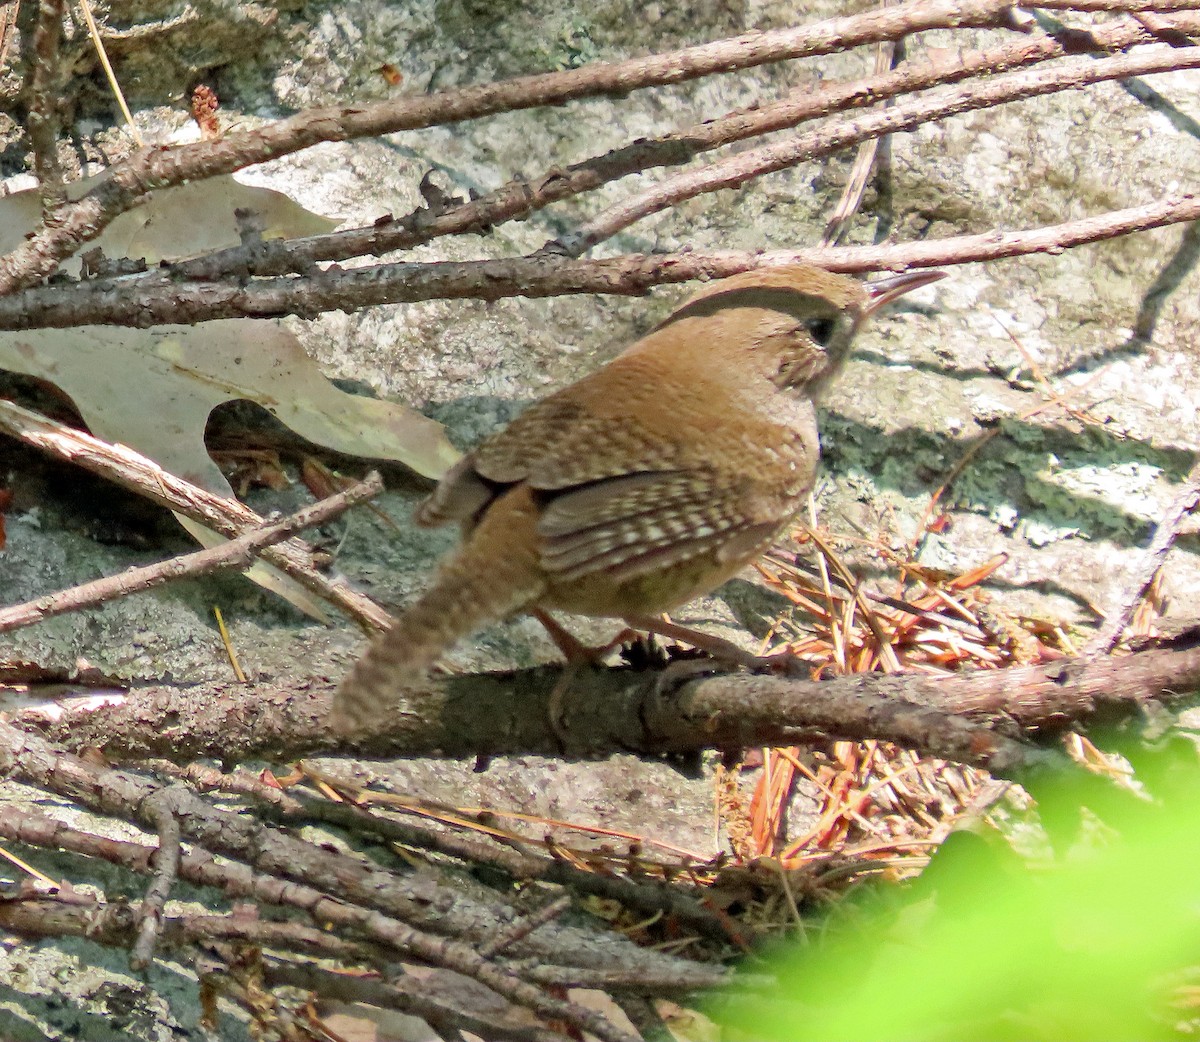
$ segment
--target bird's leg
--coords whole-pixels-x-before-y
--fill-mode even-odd
[[[599,665],[605,656],[611,651],[636,635],[634,631],[627,627],[606,644],[597,646],[589,646],[582,643],[544,610],[537,608],[531,608],[529,613],[542,625],[569,665]]]
[[[539,621],[566,660],[563,671],[553,687],[548,700],[548,718],[551,729],[565,748],[568,743],[568,730],[563,720],[563,700],[571,684],[581,668],[587,665],[596,666],[613,649],[635,635],[630,629],[626,628],[604,646],[587,646],[580,641],[544,610],[532,607],[530,614]]]
[[[756,655],[723,638],[671,622],[664,617],[645,615],[626,615],[623,620],[631,627],[686,643],[705,652],[717,660],[758,672],[766,670],[794,676],[802,671],[807,676],[807,668],[804,663],[787,652],[765,656]]]

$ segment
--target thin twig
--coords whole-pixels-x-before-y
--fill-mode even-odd
[[[144,803],[144,812],[154,823],[159,839],[152,882],[147,890],[140,909],[137,936],[130,955],[130,965],[136,972],[144,969],[150,964],[161,925],[165,904],[179,872],[181,856],[181,841],[180,826],[167,797],[167,789],[150,796]]]
[[[408,980],[395,975],[386,981],[331,971],[309,963],[288,962],[268,956],[264,961],[265,978],[270,984],[290,986],[347,1003],[359,1002],[385,1009],[393,1009],[419,1017],[437,1031],[456,1029],[468,1032],[478,1037],[499,1042],[563,1042],[563,1034],[538,1025],[504,1021],[494,1014],[489,1016],[451,1004],[418,981]],[[460,1003],[469,999],[470,995],[461,989],[455,1000]]]
[[[1133,53],[1094,59],[1067,59],[1033,70],[999,75],[979,83],[940,89],[930,96],[912,99],[892,108],[869,112],[856,119],[835,120],[813,131],[777,143],[742,152],[700,168],[683,172],[602,211],[573,233],[558,240],[557,246],[570,256],[578,256],[635,223],[700,195],[737,187],[754,178],[824,156],[872,138],[910,130],[946,117],[1103,82],[1200,66],[1200,48],[1149,47]]]
[[[1140,559],[1132,580],[1122,591],[1117,601],[1118,606],[1110,610],[1102,626],[1088,642],[1084,650],[1084,656],[1100,656],[1108,653],[1116,646],[1142,600],[1153,583],[1178,535],[1182,520],[1200,504],[1200,464],[1196,464],[1189,474],[1183,487],[1168,507],[1156,527],[1152,539]]]
[[[258,775],[242,769],[226,775],[210,766],[193,762],[184,767],[167,760],[143,760],[143,768],[185,781],[202,791],[215,789],[253,799],[257,815],[293,828],[318,823],[336,826],[340,830],[381,838],[398,845],[430,851],[477,866],[488,866],[518,881],[539,880],[583,894],[614,902],[647,915],[666,914],[680,926],[722,943],[734,943],[748,951],[749,944],[732,918],[706,908],[692,894],[661,879],[635,879],[612,874],[601,868],[590,870],[567,861],[511,846],[490,843],[473,835],[429,828],[345,802],[316,798],[295,789],[285,792],[264,782]],[[184,859],[183,877],[199,884],[245,890],[247,884],[215,876],[189,875],[189,871],[223,871],[204,859],[198,867]],[[59,845],[58,841],[14,834],[0,816],[0,837],[10,836],[24,843],[46,846]],[[275,889],[268,885],[254,894],[261,900],[278,901]]]
[[[67,199],[63,171],[58,155],[58,138],[60,126],[59,105],[61,98],[62,60],[62,24],[66,0],[35,0],[29,5],[36,8],[36,21],[30,33],[27,28],[22,32],[25,69],[26,115],[26,129],[33,151],[34,169],[38,179],[43,221],[50,225],[54,224]]]
[[[782,99],[692,125],[675,132],[643,140],[531,178],[515,180],[476,199],[450,206],[439,214],[422,207],[401,218],[306,238],[270,240],[253,250],[238,245],[171,265],[173,279],[214,279],[228,274],[275,275],[310,272],[316,262],[341,260],[411,248],[441,236],[474,232],[479,233],[630,175],[657,167],[683,164],[706,151],[799,125],[804,122],[932,87],[1036,64],[1077,52],[1081,37],[1046,37],[1024,38],[983,51],[968,52],[951,61],[907,64],[893,71],[843,83],[823,83],[820,90],[795,89]],[[1125,49],[1150,40],[1150,32],[1140,25],[1121,22],[1090,31],[1081,41],[1103,53]],[[1195,29],[1193,22],[1178,15],[1170,24]]]
[[[393,960],[378,959],[385,953],[364,943],[344,940],[325,929],[296,922],[277,922],[237,913],[230,915],[192,914],[161,917],[161,942],[175,949],[200,942],[207,946],[229,942],[361,964],[379,962],[381,972],[388,973],[388,984],[370,977],[338,973],[272,956],[265,967],[268,983],[288,984],[347,1002],[361,1001],[417,1016],[434,1025],[456,1024],[483,1037],[524,1042],[561,1042],[563,1035],[530,1024],[510,1024],[496,1016],[491,995],[461,992],[454,1006],[432,994],[422,982],[404,979]],[[0,924],[8,931],[35,938],[85,936],[99,944],[120,948],[131,947],[137,937],[131,923],[146,916],[144,907],[117,902],[65,900],[60,896],[5,901],[0,907]],[[9,815],[0,824],[5,834],[13,830],[35,845],[53,847],[62,839],[66,849],[84,852],[136,846],[78,832],[31,812],[19,812],[17,829],[9,829]],[[691,982],[684,977],[676,991],[686,990]],[[469,1008],[472,997],[479,1003],[479,1011]],[[712,983],[720,983],[720,975],[712,973]]]
[[[815,56],[935,28],[983,27],[1008,24],[1009,0],[915,0],[907,5],[786,29],[749,33],[738,37],[615,63],[594,63],[581,68],[468,87],[433,95],[396,98],[373,104],[312,109],[265,127],[211,141],[143,150],[111,168],[107,177],[77,201],[68,203],[55,227],[44,226],[0,261],[0,296],[37,282],[151,190],[228,173],[328,141],[342,141],[448,124],[514,111],[604,95],[625,96],[630,92],[801,57]],[[1103,9],[1165,11],[1180,5],[1184,0],[1086,0],[1104,4]]]
[[[262,518],[237,500],[221,497],[175,476],[126,446],[107,443],[8,401],[0,399],[0,430],[57,458],[74,463],[156,503],[176,511],[232,539],[252,529],[261,529],[265,524]],[[308,589],[343,610],[369,633],[389,628],[392,619],[374,602],[353,590],[343,578],[322,576],[312,565],[312,549],[295,537],[278,545],[263,547],[260,556]]]
[[[128,295],[118,286],[94,288],[89,285],[39,288],[0,300],[0,329],[68,327],[87,323],[143,326],[158,323],[232,317],[264,317],[338,310],[350,312],[372,305],[442,299],[500,299],[519,296],[534,298],[574,294],[642,295],[654,286],[727,277],[750,270],[805,262],[843,273],[945,266],[1039,254],[1057,255],[1067,249],[1141,231],[1200,219],[1200,196],[1180,192],[1151,203],[1025,231],[994,231],[904,244],[769,251],[692,251],[674,254],[632,254],[601,260],[571,259],[545,254],[500,260],[396,264],[324,272],[307,277],[264,279],[245,285],[200,282],[174,283],[164,276]]]
[[[521,918],[510,926],[508,930],[500,934],[480,947],[479,953],[486,958],[491,958],[499,954],[512,945],[522,940],[539,927],[559,917],[572,906],[572,897],[566,894],[550,902],[537,911]]]
[[[40,883],[48,890],[59,891],[63,889],[63,884],[49,876],[7,849],[0,848],[0,858],[23,871]],[[6,809],[6,814],[2,817],[11,817],[12,807]]]
[[[350,488],[304,508],[282,521],[262,525],[218,546],[178,556],[155,564],[129,570],[40,597],[32,601],[0,609],[0,634],[36,623],[54,616],[101,604],[148,590],[183,577],[195,577],[221,570],[242,569],[249,566],[265,548],[286,540],[307,528],[324,524],[357,504],[373,497],[382,490],[382,480],[375,471]]]
[[[104,768],[58,750],[42,739],[0,720],[0,771],[71,799],[99,813],[120,815],[152,828],[156,825],[145,804],[155,792],[178,821],[184,838],[225,856],[266,867],[293,881],[292,890],[308,890],[312,903],[321,905],[320,920],[348,925],[414,956],[472,977],[512,1002],[534,1010],[546,1017],[561,1019],[608,1042],[631,1042],[630,1037],[597,1013],[548,994],[480,956],[470,944],[419,929],[375,909],[404,910],[447,928],[448,908],[455,899],[431,903],[428,885],[412,882],[339,853],[328,851],[272,830],[241,815],[209,805],[181,785],[164,788],[156,782],[132,773]],[[346,903],[325,899],[328,892],[346,893]]]

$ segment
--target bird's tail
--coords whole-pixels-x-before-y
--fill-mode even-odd
[[[365,655],[360,659],[336,691],[328,724],[340,734],[354,732],[383,721],[407,680],[421,676],[445,650],[462,638],[537,601],[546,588],[532,539],[537,514],[531,499],[515,490],[493,505],[462,546],[439,567],[432,584],[391,629],[376,637]]]

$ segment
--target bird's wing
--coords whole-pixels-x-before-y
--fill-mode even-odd
[[[504,428],[491,435],[444,474],[432,494],[416,508],[416,521],[429,527],[452,521],[473,524],[497,495],[518,482],[526,481],[539,490],[563,489],[603,478],[671,464],[671,446],[662,438],[655,439],[639,429],[635,421],[598,417],[565,396],[552,396],[535,403]]]
[[[552,396],[531,406],[507,427],[486,439],[473,453],[475,471],[486,480],[503,485],[526,481],[539,490],[564,489],[609,477],[675,467],[681,454],[677,441],[646,428],[632,416],[601,415],[565,397]]]
[[[453,517],[478,516],[494,496],[515,483],[528,482],[542,506],[539,522],[542,566],[564,582],[602,569],[618,581],[715,551],[723,561],[743,558],[771,536],[796,509],[810,486],[818,454],[815,417],[810,403],[795,423],[781,423],[740,410],[723,400],[720,387],[699,391],[712,415],[711,424],[644,423],[621,394],[638,393],[647,385],[609,387],[601,398],[589,379],[534,404],[503,430],[489,437],[443,481],[428,503],[457,511]],[[667,400],[671,388],[655,388],[656,402],[668,416],[684,414]],[[693,392],[702,385],[694,379],[688,387]]]
[[[695,470],[638,473],[603,479],[553,496],[544,506],[538,524],[541,564],[557,580],[570,581],[601,570],[615,581],[622,581],[709,553],[724,561],[744,558],[772,536],[799,505],[803,491],[797,490],[791,495],[767,488],[753,478]]]
[[[670,439],[643,429],[634,418],[598,414],[570,396],[558,394],[536,402],[504,428],[491,435],[442,476],[436,489],[417,509],[416,518],[419,524],[431,526],[453,521],[472,524],[498,494],[522,480],[539,490],[563,489],[629,473],[673,466],[679,449]]]

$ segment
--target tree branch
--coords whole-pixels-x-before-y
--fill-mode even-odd
[[[365,105],[317,108],[255,130],[182,146],[146,149],[111,167],[105,180],[78,200],[64,206],[54,227],[42,226],[20,247],[0,259],[0,296],[34,284],[151,190],[227,173],[299,151],[317,143],[396,133],[603,95],[623,96],[629,92],[892,39],[934,28],[983,27],[1007,24],[1009,0],[916,0],[898,7],[786,29],[748,33],[738,37],[615,63],[595,63],[578,69],[528,76],[421,97],[412,96]],[[1105,10],[1167,11],[1180,0],[1087,0],[1106,4]]]
[[[401,218],[316,236],[226,248],[170,265],[173,280],[212,280],[231,274],[241,277],[310,272],[318,261],[338,261],[408,249],[445,235],[479,233],[636,173],[659,167],[682,164],[707,151],[849,109],[868,106],[907,93],[1036,64],[1088,49],[1102,52],[1122,50],[1155,38],[1153,31],[1139,24],[1118,23],[1082,33],[1076,31],[1014,42],[935,63],[912,63],[888,72],[841,83],[822,83],[820,90],[797,89],[781,100],[732,113],[654,138],[645,139],[565,167],[557,167],[534,178],[513,181],[478,198],[451,206],[439,213],[422,207]],[[1180,32],[1200,29],[1194,17],[1178,16],[1163,22]]]
[[[924,124],[968,112],[1107,81],[1200,67],[1200,47],[1179,48],[1163,45],[1099,59],[1065,59],[1046,68],[1005,74],[953,89],[949,88],[853,119],[838,120],[798,137],[737,154],[694,171],[680,173],[599,213],[570,235],[561,237],[558,244],[569,256],[578,256],[638,221],[700,195],[739,186],[752,179],[839,151],[868,139],[916,129]]]
[[[330,734],[324,722],[333,685],[315,680],[303,689],[212,684],[189,689],[154,687],[131,693],[124,704],[71,712],[52,722],[27,711],[20,722],[71,748],[94,746],[120,757],[292,759],[319,753],[349,752],[368,757],[518,755],[592,757],[621,751],[652,755],[711,749],[734,751],[761,745],[785,746],[821,740],[888,740],[929,755],[1012,774],[1044,759],[1025,739],[1088,723],[1103,711],[1129,714],[1148,701],[1180,702],[1200,686],[1200,649],[1192,639],[1181,639],[1169,647],[1121,658],[1066,659],[1050,664],[940,676],[908,673],[855,675],[814,683],[759,675],[716,675],[660,693],[661,672],[626,669],[581,670],[561,700],[567,747],[553,721],[552,692],[562,672],[557,667],[416,681],[397,693],[387,727],[347,745]]]
[[[65,0],[25,0],[21,8],[35,10],[33,19],[26,18],[23,10],[21,31],[25,69],[26,130],[33,151],[34,169],[38,179],[43,211],[43,222],[53,227],[67,198],[62,169],[57,153],[60,124],[58,109],[61,94],[62,34]]]
[[[438,299],[499,299],[518,296],[534,298],[573,294],[643,295],[654,286],[728,277],[752,269],[804,262],[847,273],[952,265],[1038,254],[1050,254],[1127,234],[1200,219],[1200,197],[1183,192],[1154,202],[1036,229],[1021,231],[995,231],[894,245],[815,248],[761,252],[703,251],[658,255],[625,255],[602,260],[572,259],[545,253],[518,258],[479,261],[391,264],[322,272],[308,276],[256,280],[248,285],[199,282],[175,283],[162,274],[130,294],[119,284],[37,288],[0,301],[0,329],[67,328],[88,323],[139,326],[232,317],[278,317],[290,314],[312,315],[329,310],[352,312],[368,306]]]
[[[166,787],[133,773],[100,767],[58,750],[43,740],[0,721],[0,771],[63,796],[99,813],[119,816],[154,829],[159,814],[171,813],[185,838],[210,850],[312,889],[313,904],[321,903],[322,920],[354,928],[421,959],[472,977],[512,1002],[530,1008],[547,1017],[561,1019],[608,1042],[631,1042],[629,1036],[592,1011],[553,996],[482,957],[469,944],[404,923],[400,917],[420,921],[444,935],[478,925],[478,912],[467,897],[456,898],[447,888],[439,892],[423,880],[404,878],[350,856],[323,849],[270,829],[237,813],[210,806],[183,786]],[[345,903],[321,901],[325,894],[343,895]],[[151,815],[147,802],[153,800],[155,813]]]
[[[366,479],[349,488],[310,505],[281,521],[262,525],[220,545],[92,581],[24,603],[0,609],[0,633],[35,624],[53,616],[83,609],[148,590],[180,578],[201,576],[215,571],[246,568],[268,547],[288,539],[307,528],[326,523],[352,507],[377,495],[383,488],[380,476],[373,471]]]
[[[126,446],[106,443],[83,432],[55,422],[12,402],[0,400],[0,431],[60,459],[82,467],[169,509],[174,510],[231,539],[266,526],[262,518],[237,500],[217,495],[172,475]],[[367,632],[383,631],[391,624],[390,616],[371,600],[355,591],[341,577],[327,578],[314,568],[311,548],[295,537],[277,545],[263,547],[260,556],[308,589],[343,610]]]
[[[1200,505],[1200,463],[1196,463],[1183,486],[1157,523],[1149,545],[1140,557],[1133,582],[1122,593],[1116,605],[1108,614],[1102,626],[1088,642],[1085,653],[1091,655],[1103,655],[1109,653],[1118,643],[1134,615],[1136,609],[1153,583],[1178,535],[1183,519]]]

